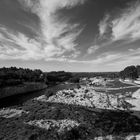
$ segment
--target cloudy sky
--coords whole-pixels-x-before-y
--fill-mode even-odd
[[[42,69],[44,71],[64,70],[67,71],[85,71],[89,72],[104,71],[118,71],[129,65],[135,65],[140,64],[140,0],[0,0],[0,67],[6,66],[7,67],[12,66]]]

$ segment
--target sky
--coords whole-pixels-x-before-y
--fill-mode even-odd
[[[140,0],[0,0],[0,67],[8,67],[12,66],[35,69],[40,69],[44,71],[62,71],[60,70],[75,72],[94,72],[115,71],[119,71],[130,65],[139,65],[140,59]]]

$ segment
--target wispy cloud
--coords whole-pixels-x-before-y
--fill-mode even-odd
[[[21,59],[25,60],[34,59],[38,60],[42,59],[46,60],[57,59],[63,60],[63,58],[61,58],[66,52],[70,52],[69,55],[74,57],[78,55],[79,53],[79,49],[77,52],[76,47],[77,45],[76,40],[77,38],[80,34],[82,30],[79,23],[72,24],[70,21],[69,17],[60,18],[58,10],[65,8],[71,8],[77,5],[82,4],[86,1],[84,0],[31,0],[19,0],[24,9],[25,10],[37,15],[40,21],[40,32],[38,32],[34,38],[31,38],[24,34],[18,31],[14,31],[11,29],[5,26],[0,26],[0,58],[7,59]],[[72,53],[77,55],[71,55]],[[70,56],[66,56],[64,57],[68,57]]]
[[[40,21],[40,27],[42,32],[42,36],[44,40],[47,44],[45,47],[45,50],[46,52],[51,49],[53,51],[54,49],[54,51],[59,49],[62,53],[66,51],[75,51],[75,46],[77,45],[75,42],[75,41],[77,37],[81,32],[82,29],[79,26],[79,24],[72,24],[68,21],[71,19],[67,18],[60,19],[58,14],[57,11],[63,8],[70,8],[80,4],[83,4],[85,0],[44,0],[35,1],[31,0],[19,0],[27,9],[31,10],[31,12],[35,14],[39,17]],[[61,54],[60,51],[57,55]]]
[[[100,36],[103,36],[106,32],[107,34],[109,29],[110,29],[110,33],[109,31],[110,36],[109,36],[112,41],[123,40],[127,40],[131,39],[131,41],[133,41],[139,39],[140,39],[140,3],[138,0],[137,2],[130,3],[128,7],[120,11],[120,14],[118,11],[118,14],[114,16],[115,15],[106,15],[103,20],[99,23],[99,32]]]
[[[96,45],[92,45],[94,46],[89,47],[87,51],[88,54],[92,54],[95,53],[96,50],[100,48],[100,46]]]
[[[28,37],[21,33],[17,32],[13,32],[9,29],[2,27],[1,29],[0,27],[0,31],[4,32],[0,34],[0,38],[1,42],[0,47],[0,58],[3,59],[21,59],[25,60],[32,59],[40,59],[45,56],[43,55],[42,54],[43,50],[41,50],[41,46],[39,42],[37,40],[33,39],[29,39]]]
[[[131,39],[135,40],[140,39],[140,2],[137,2],[131,6],[123,11],[119,18],[117,18],[112,21],[113,25],[112,30],[112,35],[114,40],[125,39]]]
[[[140,40],[140,1],[136,1],[132,3],[128,3],[127,7],[126,8],[119,11],[116,12],[118,13],[112,12],[113,14],[108,15],[108,14],[100,21],[99,26],[99,43],[101,39],[103,41],[100,43],[100,48],[104,49],[105,46],[106,50],[104,53],[100,54],[99,55],[95,60],[88,62],[95,64],[99,64],[107,66],[109,66],[113,69],[114,68],[119,69],[124,67],[128,65],[134,64],[138,64],[140,60],[140,49],[136,49],[139,45],[135,42],[139,40]],[[130,47],[131,45],[131,49]]]
[[[125,67],[125,66],[132,65],[137,64],[135,65],[139,64],[140,59],[139,55],[140,57],[140,50],[139,48],[137,49],[130,50],[130,49],[125,52],[105,52],[102,54],[98,55],[98,57],[97,58],[85,61],[82,61],[72,60],[69,62],[75,63],[88,64],[90,67],[90,65],[96,67],[94,66],[98,67],[100,66],[103,68],[101,69],[105,69],[103,67],[107,68],[111,67],[111,70],[107,69],[108,71],[112,70],[117,71],[117,70]]]
[[[67,37],[69,36],[64,37],[62,40],[59,40],[64,42],[61,42],[65,45],[65,49],[63,49],[56,44],[56,46],[51,44],[45,44],[47,43],[38,38],[30,38],[25,35],[25,34],[18,32],[14,32],[8,28],[0,27],[0,58],[3,59],[12,59],[31,60],[39,60],[43,59],[47,61],[53,60],[62,61],[68,61],[68,59],[72,59],[76,57],[80,54],[79,50],[73,51],[69,56],[65,56],[62,54],[68,51],[65,51],[71,49],[71,45],[69,41],[71,41],[66,38]],[[71,39],[73,39],[72,37]],[[70,40],[70,37],[69,38]]]
[[[103,20],[101,20],[98,26],[99,26],[99,32],[100,36],[104,35],[106,33],[109,26],[109,19],[110,17],[108,13],[106,16],[105,14],[105,18],[104,16]]]

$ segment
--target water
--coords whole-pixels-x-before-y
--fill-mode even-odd
[[[0,100],[0,108],[7,107],[15,106],[19,105],[17,106],[22,106],[23,103],[27,101],[36,97],[38,97],[44,94],[45,94],[49,96],[53,93],[53,94],[59,90],[65,89],[76,88],[77,88],[78,84],[73,84],[69,83],[71,84],[61,84],[53,86],[51,86],[44,90],[30,93],[23,94],[17,95],[15,95],[1,99]]]
[[[24,94],[16,95],[15,95],[1,99],[0,100],[0,108],[13,106],[17,105],[21,105],[28,100],[32,99],[33,98],[37,97],[46,93],[48,89],[46,89],[44,90],[38,91]]]

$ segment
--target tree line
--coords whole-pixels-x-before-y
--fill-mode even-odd
[[[90,78],[93,77],[98,77],[109,78],[113,78],[111,79],[116,78],[120,77],[119,76],[119,72],[76,72],[72,74],[76,77],[81,77],[79,78],[84,77]]]
[[[133,65],[131,66],[127,66],[124,70],[120,71],[119,76],[121,77],[119,78],[126,79],[127,78],[135,80],[136,79],[140,76],[140,65],[135,66]]]
[[[33,70],[26,68],[15,68],[17,67],[4,68],[6,67],[0,68],[0,87],[12,86],[22,84],[25,82],[43,82],[49,85],[55,85],[66,81],[74,83],[78,83],[80,78],[82,77],[86,77],[90,78],[91,77],[95,77],[99,76],[107,78],[119,78],[119,77],[123,79],[129,78],[134,79],[138,78],[140,75],[140,67],[139,65],[137,66],[129,66],[127,67],[123,70],[119,72],[100,72],[82,73],[74,73],[62,71],[43,72],[41,70],[37,69]]]
[[[44,82],[45,78],[45,76],[43,72],[41,70],[37,69],[35,70],[27,69],[12,67],[8,68],[2,67],[4,68],[0,68],[0,87],[11,86],[22,84],[25,82]]]
[[[37,69],[33,70],[26,68],[20,68],[12,67],[8,68],[2,67],[4,68],[0,68],[0,87],[13,86],[23,84],[26,82],[42,82],[47,84],[48,85],[55,85],[60,83],[61,82],[69,81],[70,80],[74,82],[77,82],[75,78],[72,73],[68,72],[61,71],[55,72],[57,71],[47,72],[42,72],[41,70]]]
[[[53,72],[49,72],[45,73],[46,77],[46,84],[52,84],[53,85],[58,83],[67,81],[73,77],[72,74],[73,73],[62,71],[51,71]]]

